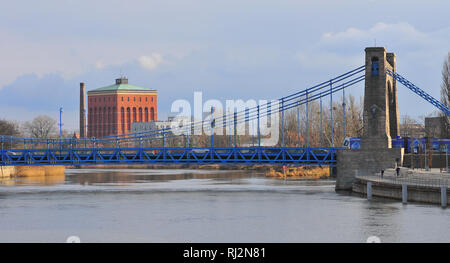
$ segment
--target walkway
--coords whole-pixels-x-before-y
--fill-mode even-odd
[[[417,169],[401,168],[399,177],[397,177],[394,169],[389,169],[385,170],[383,178],[381,178],[381,174],[379,172],[377,175],[369,176],[356,176],[356,178],[367,180],[374,182],[379,182],[396,184],[400,185],[402,184],[418,186],[422,186],[439,187],[443,186],[450,187],[450,173],[446,173],[445,171],[440,172],[440,169],[432,169],[428,171],[421,169]]]

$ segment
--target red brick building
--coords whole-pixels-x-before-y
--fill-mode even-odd
[[[94,90],[88,91],[88,137],[100,137],[113,135],[128,134],[131,129],[131,123],[138,122],[148,122],[157,120],[157,91],[154,89],[150,89],[128,84],[128,79],[124,78],[116,79],[116,84]]]

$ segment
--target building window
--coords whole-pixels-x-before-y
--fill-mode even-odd
[[[139,99],[139,102],[141,102],[141,96]]]
[[[149,114],[148,109],[146,106],[144,110],[145,114],[145,122],[149,122]]]
[[[151,99],[151,102],[153,102],[153,96]]]
[[[136,101],[136,98],[134,96],[133,101]]]
[[[125,111],[124,107],[121,107],[121,132],[123,135],[125,132]]]
[[[127,97],[127,101],[129,102],[129,97]]]
[[[121,99],[122,103],[124,100],[124,98],[122,96]]]
[[[117,111],[116,107],[113,107],[112,110],[111,114],[112,116],[111,123],[112,127],[111,130],[112,134],[117,134],[118,129],[117,128]],[[115,98],[114,99],[115,101]]]
[[[150,119],[153,121],[155,121],[155,114],[154,109],[152,106],[150,109]]]
[[[127,129],[128,131],[131,130],[131,112],[129,107],[127,107],[127,118],[126,116],[127,120]]]
[[[146,96],[145,99],[146,103],[148,100],[148,98]]]

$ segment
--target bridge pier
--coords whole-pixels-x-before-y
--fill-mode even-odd
[[[360,176],[368,175],[372,175],[381,171],[381,169],[393,168],[397,165],[401,165],[403,158],[403,148],[392,148],[391,138],[395,138],[400,135],[399,128],[399,119],[397,95],[397,84],[395,79],[386,72],[389,70],[396,73],[396,58],[394,53],[387,53],[385,47],[372,47],[364,49],[366,53],[365,64],[365,81],[364,102],[363,121],[364,125],[363,130],[363,135],[361,141],[361,149],[346,150],[348,149],[337,150],[337,169],[336,190],[351,190],[356,173]]]
[[[402,164],[403,148],[390,148],[388,149],[378,149],[376,150],[372,149],[368,150],[360,149],[349,150],[345,149],[341,149],[337,150],[337,167],[336,190],[352,190],[353,183],[356,175],[361,176],[373,175],[380,172],[381,169],[394,168],[396,164]]]

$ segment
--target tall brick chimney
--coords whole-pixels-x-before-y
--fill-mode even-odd
[[[86,114],[85,95],[85,85],[82,81],[80,84],[80,138],[85,138],[86,136]]]

